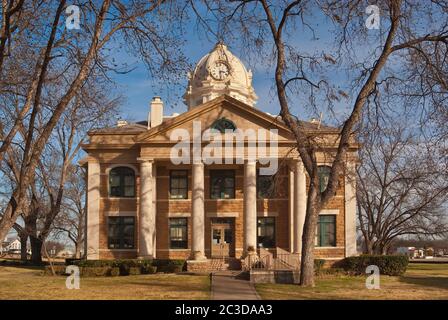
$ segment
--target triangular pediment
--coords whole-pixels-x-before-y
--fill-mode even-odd
[[[276,128],[279,142],[284,141],[291,141],[293,137],[290,131],[281,121],[279,117],[274,117],[244,103],[227,95],[224,95],[219,97],[192,109],[174,118],[165,121],[160,125],[136,136],[136,143],[145,143],[169,141],[174,130],[179,129],[185,129],[192,137],[193,131],[193,126],[200,123],[201,133],[208,129],[219,119],[225,119],[230,121],[235,124],[236,128],[244,131],[248,129],[269,131]]]

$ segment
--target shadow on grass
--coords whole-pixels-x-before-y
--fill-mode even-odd
[[[422,286],[438,288],[448,290],[448,277],[423,276],[403,276],[399,278],[400,283],[401,282]]]

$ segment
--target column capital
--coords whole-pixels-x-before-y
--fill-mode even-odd
[[[257,164],[257,160],[255,159],[245,159],[244,162],[245,165],[255,165]]]
[[[200,162],[194,162],[193,161],[192,166],[199,166],[204,167],[204,164],[201,160]]]
[[[154,163],[154,158],[147,158],[139,157],[138,156],[137,161],[142,164],[147,164],[147,163],[151,164]]]

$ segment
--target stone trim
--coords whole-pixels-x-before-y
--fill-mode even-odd
[[[169,218],[186,218],[191,217],[191,213],[189,212],[167,212],[166,215]]]
[[[206,212],[206,217],[237,217],[239,216],[239,212]]]
[[[340,211],[339,209],[322,209],[319,213],[319,215],[338,215]]]
[[[130,216],[135,217],[137,216],[137,212],[135,211],[105,211],[104,214],[107,217],[112,216],[110,217],[119,216]]]
[[[279,215],[277,211],[272,212],[262,211],[258,211],[257,213],[257,217],[278,217]]]

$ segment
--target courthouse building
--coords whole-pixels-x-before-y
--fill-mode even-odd
[[[89,132],[89,142],[82,147],[88,154],[84,161],[87,171],[87,259],[151,258],[209,261],[216,259],[239,260],[250,251],[260,251],[300,253],[302,231],[306,209],[307,177],[298,153],[294,149],[295,139],[281,118],[259,110],[256,105],[257,97],[252,85],[252,72],[222,44],[217,44],[213,50],[199,61],[190,75],[184,99],[189,110],[181,114],[165,115],[162,98],[154,97],[150,103],[148,120],[134,123],[119,121],[116,127],[103,128]],[[315,257],[333,260],[356,254],[356,203],[352,172],[357,160],[357,145],[353,142],[347,155],[345,175],[341,176],[337,193],[319,215],[315,244]],[[193,137],[200,123],[200,135],[210,128],[224,136],[233,131],[267,133],[257,134],[258,146],[267,145],[267,153],[265,157],[257,153],[255,158],[249,155],[248,148],[230,155],[231,162],[191,161],[187,163],[173,160],[173,153],[183,134]],[[315,120],[302,124],[324,142],[327,149],[318,154],[321,187],[325,188],[331,154],[335,149],[339,129],[323,126]],[[278,163],[278,169],[275,175],[261,174],[261,168]],[[192,141],[182,146],[193,154],[195,148]],[[209,142],[204,140],[195,147],[204,150]],[[277,147],[275,158],[268,152]],[[248,140],[242,146],[248,146]]]

